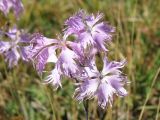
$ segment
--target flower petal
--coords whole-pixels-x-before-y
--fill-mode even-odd
[[[60,79],[61,75],[62,74],[59,74],[58,70],[55,68],[56,69],[52,70],[50,75],[46,77],[48,78],[45,79],[45,83],[50,84],[52,84],[57,90],[58,87],[62,87]]]
[[[102,14],[104,13],[98,13],[95,17],[93,14],[91,15],[86,16],[85,20],[86,20],[87,25],[92,28],[98,21],[102,19],[104,15]]]
[[[111,86],[105,82],[103,84],[102,82],[99,86],[96,94],[98,98],[98,105],[104,109],[107,105],[107,103],[109,103],[111,107],[112,105],[113,99],[113,95],[115,92],[115,90],[111,87],[113,86]]]
[[[51,62],[56,63],[58,59],[57,58],[55,50],[58,48],[54,46],[53,46],[48,48],[48,52],[49,56],[48,57],[47,62]]]
[[[104,81],[108,83],[108,84],[112,86],[112,88],[116,91],[117,95],[122,96],[126,96],[127,95],[127,91],[122,87],[126,84],[127,80],[127,78],[123,76],[117,75],[111,75],[109,76],[105,76],[102,81]]]
[[[48,49],[46,48],[42,50],[38,53],[38,54],[33,60],[33,61],[35,64],[35,66],[39,73],[42,73],[45,67],[49,54],[48,53]]]
[[[84,83],[83,81],[77,89],[76,87],[75,94],[75,98],[79,101],[81,102],[82,101],[85,99],[89,99],[93,98],[95,94],[98,87],[98,83],[99,84],[97,79],[94,79],[90,80],[86,79],[85,81],[84,79]]]
[[[17,50],[16,48],[12,48],[11,50],[6,52],[5,55],[6,58],[5,59],[6,63],[7,61],[8,63],[9,68],[13,68],[12,67],[17,65],[18,63],[19,58],[20,60],[20,55]]]
[[[0,41],[0,53],[3,53],[9,50],[10,46],[10,44],[11,43],[7,42]]]
[[[77,56],[74,51],[71,50],[67,48],[64,48],[60,54],[58,58],[57,64],[59,71],[60,71],[65,75],[70,76],[75,74],[79,72],[79,70],[80,70],[75,61],[75,60],[77,57]]]
[[[121,62],[117,62],[115,61],[109,62],[106,58],[105,56],[103,59],[104,66],[103,64],[102,74],[105,75],[107,75],[108,73],[119,74],[122,72],[118,69],[125,67],[123,66],[126,64],[126,60],[122,60]]]

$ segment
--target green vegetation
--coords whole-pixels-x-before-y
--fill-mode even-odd
[[[83,9],[90,13],[95,13],[98,11],[102,12],[106,15],[104,19],[117,28],[114,36],[112,44],[108,46],[110,51],[109,55],[111,59],[116,59],[118,60],[125,57],[127,59],[128,63],[125,68],[124,72],[128,75],[129,80],[131,81],[130,85],[126,87],[129,92],[128,96],[124,98],[115,98],[112,108],[110,107],[103,111],[98,108],[96,100],[89,100],[89,115],[91,120],[99,120],[100,118],[103,120],[160,120],[160,46],[160,1],[158,0],[104,0],[30,0],[22,0],[24,4],[25,10],[21,18],[17,23],[20,28],[27,28],[28,32],[42,32],[46,37],[55,38],[57,34],[61,32],[60,30],[64,27],[63,22],[70,16],[80,9]],[[0,120],[85,120],[85,114],[83,105],[74,100],[72,97],[74,91],[74,87],[71,82],[63,80],[62,84],[64,88],[54,91],[52,87],[44,85],[31,65],[23,62],[19,62],[19,65],[12,70],[8,69],[3,57],[0,55]],[[8,19],[12,26],[15,21],[11,13],[9,18],[5,18],[1,12],[0,17],[0,26],[5,25]]]

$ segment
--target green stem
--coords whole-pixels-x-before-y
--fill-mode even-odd
[[[89,107],[88,100],[84,101],[83,102],[84,109],[86,116],[86,120],[89,120],[89,108],[88,110]]]

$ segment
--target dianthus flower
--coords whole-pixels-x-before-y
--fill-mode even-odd
[[[27,53],[27,49],[26,46],[22,46],[19,44],[24,44],[28,42],[29,40],[29,35],[26,33],[17,29],[18,28],[14,27],[12,28],[7,32],[1,32],[0,45],[0,54],[3,54],[5,57],[5,61],[9,63],[8,64],[9,68],[11,68],[16,65],[17,65],[18,62],[20,58],[21,58],[26,61],[27,61],[27,56],[26,58]],[[1,36],[5,36],[6,35],[7,36],[7,40],[3,40],[6,38]]]
[[[110,105],[112,105],[113,98],[113,94],[116,93],[117,95],[122,97],[127,95],[127,91],[125,90],[123,86],[127,83],[128,83],[127,77],[123,75],[120,69],[124,67],[125,63],[125,60],[124,60],[120,62],[113,61],[109,62],[106,58],[103,59],[103,63],[104,65],[102,71],[98,71],[97,66],[96,68],[95,60],[92,61],[93,68],[87,67],[85,69],[85,74],[81,79],[76,90],[75,91],[75,97],[78,101],[82,101],[86,99],[90,99],[96,96],[98,100],[98,104],[103,108],[105,108],[109,102]]]
[[[109,41],[111,41],[112,35],[112,34],[115,30],[114,27],[113,27],[109,25],[105,22],[101,22],[102,17],[103,19],[103,14],[101,13],[96,14],[98,15],[88,15],[82,10],[75,15],[71,17],[65,22],[66,28],[64,30],[64,36],[65,40],[68,36],[72,35],[75,36],[76,40],[77,43],[78,41],[81,45],[81,47],[87,48],[89,46],[93,46],[99,50],[100,51],[107,51],[106,46],[105,48],[105,43]]]

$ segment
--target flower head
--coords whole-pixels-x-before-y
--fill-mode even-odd
[[[7,62],[9,62],[9,68],[11,68],[16,65],[17,65],[19,59],[22,58],[22,59],[27,61],[27,59],[26,55],[28,51],[27,51],[25,46],[21,46],[20,44],[25,42],[23,41],[29,41],[28,38],[29,40],[28,34],[27,34],[24,32],[19,30],[15,27],[14,27],[7,32],[3,32],[2,36],[1,35],[0,46],[0,54],[3,54],[5,57]],[[3,35],[7,35],[7,41],[1,40],[3,39]]]
[[[98,104],[103,108],[105,108],[109,102],[110,105],[112,105],[113,98],[113,94],[117,94],[117,95],[122,97],[127,95],[127,91],[125,90],[123,86],[127,83],[127,78],[121,74],[120,68],[124,67],[125,62],[124,61],[120,62],[108,62],[106,58],[105,57],[103,61],[104,65],[104,66],[101,72],[97,69],[94,61],[92,62],[93,68],[86,68],[86,72],[84,76],[81,81],[78,87],[75,92],[75,96],[77,100],[81,101],[92,98],[96,96],[98,99]]]
[[[110,41],[111,41],[112,36],[111,32],[112,34],[115,30],[114,27],[113,27],[109,25],[105,22],[101,22],[99,21],[103,18],[103,14],[99,14],[99,12],[96,16],[92,14],[93,15],[88,15],[82,10],[75,15],[69,18],[65,23],[66,27],[64,31],[64,38],[66,38],[71,35],[74,35],[76,37],[76,41],[80,43],[83,46],[81,47],[87,48],[88,46],[92,46],[98,49],[99,50],[105,51],[107,50],[105,46],[105,42]]]

